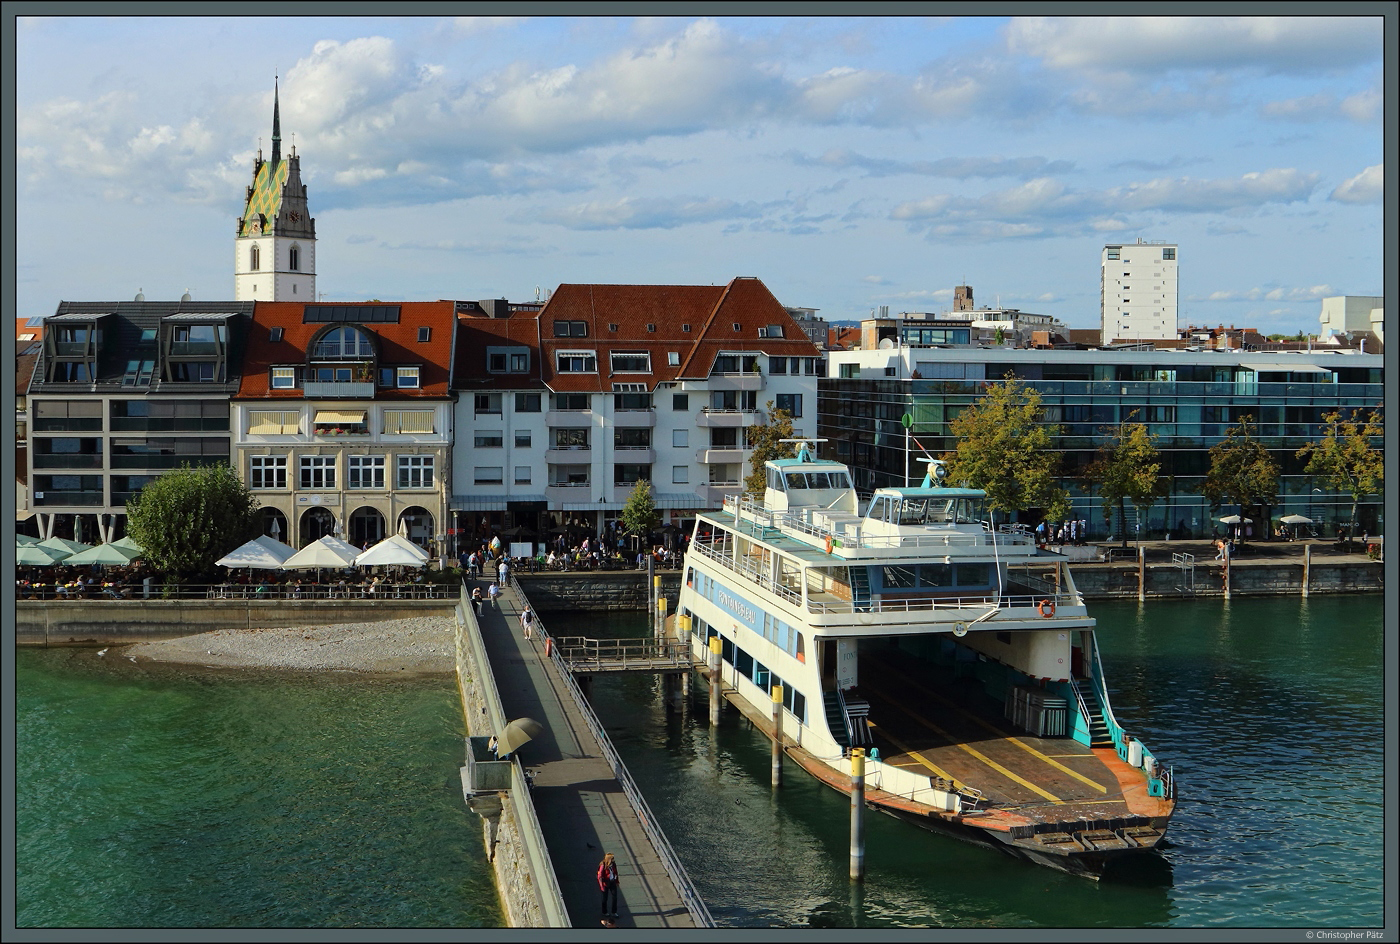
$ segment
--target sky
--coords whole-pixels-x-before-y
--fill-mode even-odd
[[[1375,16],[1257,18],[680,18],[31,17],[16,21],[16,317],[52,314],[60,300],[233,298],[233,238],[259,144],[270,154],[274,75],[278,76],[284,155],[295,143],[317,230],[317,290],[328,300],[543,298],[560,283],[724,284],[736,276],[759,276],[784,305],[814,308],[830,320],[951,308],[954,285],[971,284],[978,303],[1052,314],[1073,328],[1099,327],[1100,252],[1105,244],[1155,239],[1179,244],[1180,325],[1239,325],[1271,333],[1317,332],[1321,297],[1383,294],[1383,22]]]

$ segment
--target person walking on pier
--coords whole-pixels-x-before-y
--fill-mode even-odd
[[[523,633],[523,638],[528,641],[532,639],[532,634],[534,615],[528,606],[521,611],[520,617]]]
[[[598,885],[602,895],[601,902],[602,926],[610,928],[615,928],[618,915],[618,897],[619,877],[613,853],[606,853],[599,865],[597,873]]]
[[[498,575],[501,586],[505,587],[509,585],[509,565],[503,557],[498,566]]]

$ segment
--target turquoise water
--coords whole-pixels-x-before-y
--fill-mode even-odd
[[[938,836],[885,816],[867,817],[866,883],[853,889],[848,879],[849,800],[790,765],[776,795],[769,787],[770,743],[730,708],[712,733],[701,693],[685,719],[666,709],[654,680],[632,677],[596,681],[593,698],[605,725],[719,923],[730,926],[833,927],[1197,927],[1250,928],[1379,927],[1382,923],[1382,799],[1383,781],[1382,598],[1333,598],[1094,605],[1116,717],[1177,772],[1180,798],[1164,854],[1115,880],[1095,884]],[[630,636],[643,630],[629,621],[613,621],[611,632]],[[558,616],[547,621],[553,633],[565,631]]]
[[[448,678],[397,680],[193,670],[131,664],[112,650],[102,659],[89,649],[23,650],[16,652],[17,713],[16,920],[18,927],[499,927],[501,917],[477,818],[464,807],[458,774],[462,759],[462,721],[454,683]]]
[[[656,681],[635,677],[596,681],[593,698],[615,742],[719,923],[739,927],[1374,927],[1382,924],[1382,599],[1365,597],[1094,605],[1117,718],[1178,773],[1181,796],[1164,855],[1117,881],[1095,884],[941,837],[881,815],[867,818],[867,881],[855,887],[847,879],[849,801],[789,764],[782,789],[769,790],[769,743],[731,708],[713,732],[702,700],[684,718],[664,708]],[[461,716],[452,681],[219,672],[141,665],[79,649],[17,651],[17,922],[20,927],[492,927],[502,922],[477,820],[460,798]],[[552,632],[627,635],[643,633],[641,619],[545,616]]]

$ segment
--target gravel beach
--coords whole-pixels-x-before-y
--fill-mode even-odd
[[[441,674],[454,672],[453,616],[426,616],[376,622],[345,623],[321,626],[219,630],[184,637],[134,644],[122,650],[122,654],[140,660],[235,668],[266,668],[317,671],[345,671],[386,674]]]

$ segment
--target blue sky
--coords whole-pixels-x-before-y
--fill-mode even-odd
[[[788,305],[817,308],[829,319],[858,318],[885,304],[893,312],[949,309],[954,284],[972,284],[977,300],[1053,314],[1074,327],[1098,327],[1100,248],[1141,238],[1179,243],[1182,324],[1233,324],[1273,332],[1315,331],[1322,296],[1382,294],[1383,36],[1379,17],[1191,18],[39,18],[17,22],[17,317],[52,313],[59,301],[179,297],[231,299],[234,228],[259,142],[270,151],[273,74],[280,74],[284,151],[294,136],[318,234],[318,288],[328,300],[533,297],[564,282],[709,284],[757,275]]]

